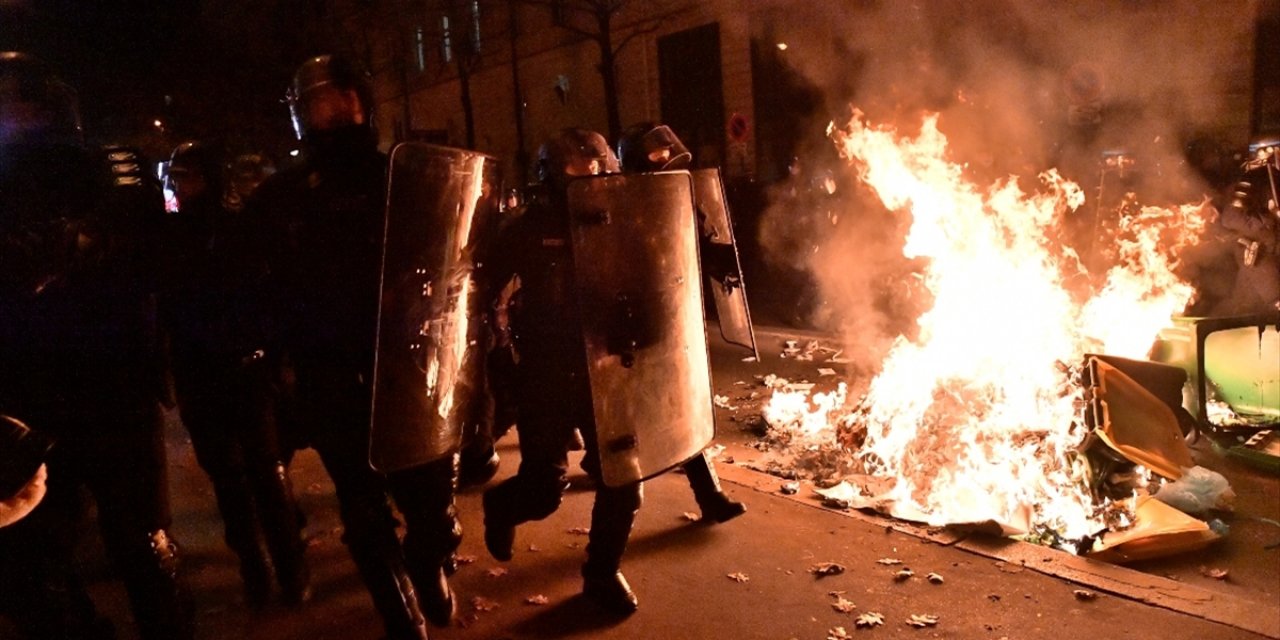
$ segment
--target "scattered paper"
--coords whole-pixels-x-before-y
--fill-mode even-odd
[[[728,574],[727,573],[727,577],[732,580],[739,583],[747,583],[750,579],[746,574],[739,572],[732,573]]]

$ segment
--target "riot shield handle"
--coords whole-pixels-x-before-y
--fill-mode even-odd
[[[619,356],[623,368],[631,368],[635,362],[635,354],[639,346],[639,341],[636,329],[636,314],[633,302],[625,292],[619,292],[616,297],[609,348],[610,352]]]

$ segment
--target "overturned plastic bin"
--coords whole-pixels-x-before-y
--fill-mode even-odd
[[[1178,366],[1187,372],[1190,384],[1184,404],[1194,415],[1200,428],[1213,433],[1239,428],[1254,429],[1280,426],[1280,312],[1241,316],[1206,318],[1183,317],[1175,319],[1174,324],[1160,333],[1152,352],[1152,360]],[[1238,419],[1230,421],[1212,418],[1213,399],[1223,402]]]

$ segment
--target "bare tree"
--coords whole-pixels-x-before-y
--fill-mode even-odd
[[[674,12],[664,8],[661,0],[649,0],[642,2],[634,0],[516,0],[528,4],[547,7],[556,12],[557,26],[595,43],[599,50],[600,60],[597,67],[602,79],[610,138],[615,139],[620,135],[622,127],[617,82],[617,58],[626,46],[638,37],[656,32]],[[629,23],[622,22],[623,12],[629,7],[645,7],[645,17]]]

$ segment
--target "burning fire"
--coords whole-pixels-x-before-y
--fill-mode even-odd
[[[848,457],[851,468],[892,481],[890,490],[874,497],[891,515],[936,525],[995,521],[1008,533],[1049,532],[1076,541],[1104,529],[1102,507],[1090,492],[1087,463],[1076,451],[1087,433],[1079,416],[1082,391],[1075,376],[1087,352],[1144,358],[1157,332],[1190,301],[1194,290],[1172,273],[1180,247],[1196,242],[1205,224],[1200,204],[1168,208],[1146,207],[1121,221],[1117,237],[1118,261],[1106,274],[1089,274],[1074,251],[1063,241],[1066,218],[1084,204],[1084,191],[1052,170],[1040,174],[1038,190],[1026,193],[1012,177],[983,188],[966,179],[963,166],[948,158],[947,140],[937,127],[937,115],[926,117],[917,137],[900,136],[893,128],[869,126],[857,112],[848,126],[828,130],[840,153],[890,210],[910,212],[912,224],[902,252],[909,258],[926,258],[923,282],[933,296],[932,307],[918,318],[918,337],[898,338],[860,404],[848,406],[845,387],[810,400],[805,392],[776,391],[764,413],[771,426],[789,425],[810,442],[835,443]]]

